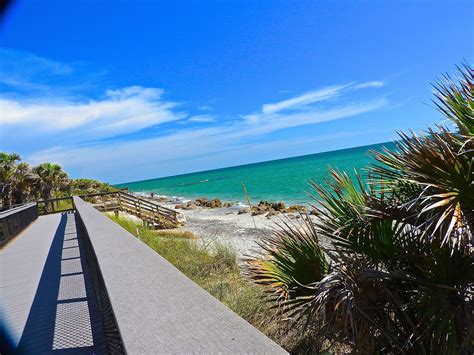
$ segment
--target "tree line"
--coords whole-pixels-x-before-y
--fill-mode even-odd
[[[91,179],[71,179],[59,164],[47,162],[32,167],[28,162],[22,161],[21,156],[16,153],[0,152],[0,209],[4,210],[20,204],[40,200],[45,200],[58,197],[87,194],[115,190],[110,184]]]

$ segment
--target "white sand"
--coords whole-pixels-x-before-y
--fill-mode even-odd
[[[179,229],[193,232],[197,236],[201,238],[205,242],[217,241],[232,246],[237,252],[240,258],[249,255],[255,255],[259,253],[260,249],[256,242],[266,232],[276,226],[275,222],[287,217],[285,216],[296,216],[296,214],[279,215],[268,218],[263,215],[251,216],[251,213],[238,214],[238,207],[227,207],[211,209],[207,208],[199,207],[193,210],[174,209],[175,203],[160,203],[165,207],[173,209],[185,215],[187,222],[184,226]]]

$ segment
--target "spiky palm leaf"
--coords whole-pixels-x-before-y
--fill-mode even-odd
[[[441,110],[457,127],[456,133],[442,127],[423,136],[401,134],[396,151],[374,152],[378,164],[370,168],[368,187],[357,173],[354,180],[347,174],[332,170],[324,186],[314,185],[316,203],[312,206],[317,212],[317,220],[309,225],[305,235],[314,235],[315,246],[306,242],[304,253],[301,253],[299,233],[293,225],[284,225],[280,235],[287,239],[283,245],[274,233],[265,251],[269,254],[265,260],[250,260],[254,267],[251,277],[282,297],[284,314],[291,317],[304,318],[313,323],[331,339],[336,339],[360,352],[417,353],[452,353],[467,354],[473,352],[474,267],[472,245],[474,199],[472,129],[472,69],[466,66],[460,84],[452,82],[440,87],[437,97]],[[331,267],[322,276],[323,269],[316,269],[313,282],[305,285],[300,281],[290,284],[300,272],[293,268],[293,261],[312,254],[308,247],[323,253],[331,260]],[[330,240],[331,246],[321,246],[321,240]],[[304,265],[304,260],[297,263]]]
[[[439,81],[433,86],[435,98],[434,103],[441,113],[442,113],[451,121],[455,124],[460,134],[468,139],[474,138],[474,69],[468,63],[464,63],[460,66],[457,66],[458,74],[453,80],[447,73],[443,77],[444,81]]]
[[[436,240],[453,248],[462,248],[472,253],[474,220],[474,185],[473,181],[474,167],[474,154],[460,151],[465,144],[461,137],[440,127],[439,132],[429,131],[429,135],[423,136],[400,134],[401,140],[395,143],[397,147],[396,152],[385,149],[381,152],[372,152],[376,160],[384,165],[373,165],[369,171],[381,193],[393,193],[398,190],[400,185],[407,184],[418,187],[418,191],[397,207],[403,218],[401,221],[415,224],[424,229],[423,237]],[[395,219],[401,220],[394,214]]]
[[[257,283],[267,287],[272,297],[279,300],[287,300],[302,295],[306,290],[305,285],[321,280],[329,270],[329,265],[319,244],[319,240],[311,220],[303,218],[303,222],[295,224],[288,220],[283,222],[258,243],[266,255],[265,258],[247,258],[247,274]]]

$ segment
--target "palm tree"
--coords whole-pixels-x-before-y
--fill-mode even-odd
[[[33,168],[33,170],[38,176],[40,180],[40,195],[43,200],[51,199],[62,189],[67,185],[69,181],[67,173],[64,172],[59,164],[49,163],[43,163]],[[52,207],[49,203],[46,208],[50,212]]]
[[[1,191],[2,205],[4,209],[10,209],[13,203],[13,191],[12,187],[15,174],[18,166],[18,162],[22,158],[16,153],[12,153],[0,152],[0,187]]]
[[[367,184],[359,175],[353,180],[344,172],[332,170],[325,186],[313,185],[317,218],[313,223],[308,219],[301,225],[285,224],[261,243],[267,255],[263,260],[252,258],[248,261],[247,272],[254,281],[263,285],[277,302],[286,317],[305,320],[306,324],[338,342],[359,352],[428,353],[468,354],[473,352],[474,256],[474,70],[464,63],[456,79],[445,76],[444,81],[435,84],[435,103],[452,127],[438,126],[421,135],[401,133],[395,151],[372,152],[376,162],[369,167]]]
[[[13,198],[15,204],[21,204],[35,199],[35,194],[39,187],[39,183],[40,181],[38,175],[35,173],[33,171],[29,164],[25,162],[22,162],[18,164],[14,178],[13,185]]]

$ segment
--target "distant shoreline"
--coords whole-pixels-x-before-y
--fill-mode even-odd
[[[244,183],[253,204],[261,201],[284,202],[288,204],[308,204],[313,200],[308,196],[313,192],[309,183],[312,181],[321,186],[330,177],[329,168],[348,172],[351,177],[355,175],[354,170],[360,171],[362,179],[366,179],[365,168],[376,161],[368,154],[368,150],[381,150],[383,146],[392,149],[388,142],[380,145],[374,145],[322,153],[249,165],[221,169],[125,184],[115,185],[120,188],[126,187],[131,191],[140,194],[148,194],[153,193],[180,200],[189,200],[201,197],[218,198],[226,202],[238,202],[245,203],[246,195],[242,185]]]
[[[165,204],[176,204],[174,205],[182,204],[194,201],[201,198],[211,200],[218,199],[224,204],[232,204],[233,207],[238,206],[244,207],[248,207],[248,204],[243,197],[242,200],[228,199],[222,198],[218,196],[211,196],[201,195],[196,197],[182,196],[173,196],[157,194],[153,193],[153,198],[151,195],[152,192],[144,191],[130,191],[128,192],[139,197],[143,197],[149,199],[153,199],[154,202]],[[257,205],[261,202],[276,203],[282,202],[286,205],[290,206],[294,205],[310,207],[310,202],[301,201],[282,200],[264,199],[254,200],[250,202],[252,206]]]

